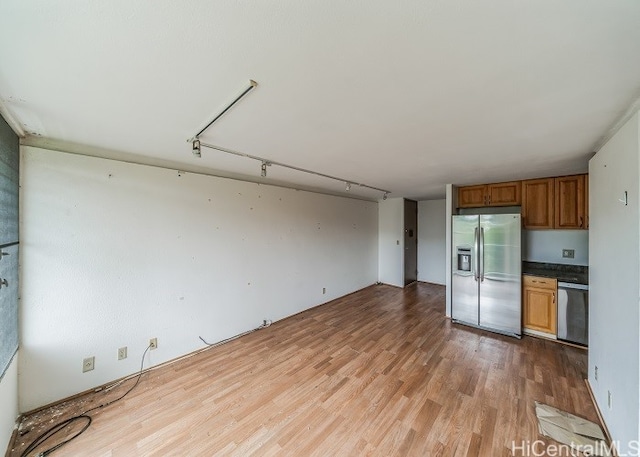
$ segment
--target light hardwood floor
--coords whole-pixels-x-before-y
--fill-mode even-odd
[[[207,456],[220,455],[363,456],[510,456],[513,443],[539,440],[533,401],[540,401],[597,422],[597,416],[585,385],[587,355],[583,350],[529,337],[519,340],[453,324],[444,317],[445,287],[420,283],[403,290],[379,284],[294,316],[216,348],[144,374],[137,388],[122,401],[92,413],[93,423],[84,434],[52,455],[113,456]],[[22,432],[9,455],[19,456],[23,448],[47,426],[125,392],[132,380],[112,391],[91,394],[25,418]]]

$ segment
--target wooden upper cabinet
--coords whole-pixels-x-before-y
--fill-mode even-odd
[[[481,185],[458,187],[458,208],[466,208],[490,206],[516,206],[521,204],[521,181],[510,182]]]
[[[585,211],[586,209],[585,194],[585,175],[575,175],[555,178],[555,229],[585,229],[587,224]]]
[[[588,201],[589,185],[588,174],[559,177],[458,187],[458,208],[468,208],[510,206],[521,206],[522,221],[524,229],[589,229]]]
[[[467,186],[458,188],[458,208],[479,207],[486,206],[487,198],[486,193],[487,185],[476,185],[474,186]]]
[[[521,205],[521,181],[516,181],[514,182],[509,182],[492,184],[488,184],[487,186],[488,206],[516,206]]]
[[[523,225],[525,229],[554,229],[554,200],[555,182],[554,178],[540,179],[526,180],[522,182],[522,215]]]

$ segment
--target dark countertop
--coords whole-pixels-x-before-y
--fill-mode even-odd
[[[522,274],[536,276],[552,278],[556,279],[560,282],[588,285],[588,267],[584,266],[534,262],[523,261],[522,266]]]

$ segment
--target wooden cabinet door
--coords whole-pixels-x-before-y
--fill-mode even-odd
[[[522,182],[522,214],[523,224],[525,229],[554,229],[554,189],[555,185],[554,178],[547,178],[545,179],[539,179],[527,180]]]
[[[486,185],[477,185],[473,186],[466,186],[458,188],[458,208],[475,207],[480,207],[485,206],[487,201],[486,196]]]
[[[555,178],[555,229],[582,229],[586,228],[585,213],[585,175],[575,175]]]
[[[516,206],[521,205],[521,181],[516,181],[514,182],[510,182],[490,184],[487,185],[487,190],[488,206]]]
[[[557,330],[557,306],[556,302],[557,288],[557,279],[524,275],[522,279],[523,291],[523,309],[522,316],[524,328],[555,335]]]
[[[556,322],[557,318],[556,293],[555,290],[526,287],[524,290],[523,304],[524,302],[523,317],[523,327],[529,329],[551,334],[555,335],[557,328]]]

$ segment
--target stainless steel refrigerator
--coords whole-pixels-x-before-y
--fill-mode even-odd
[[[452,302],[452,318],[454,322],[470,325],[517,337],[521,337],[521,221],[520,214],[504,214],[486,215],[463,215],[453,216]]]

